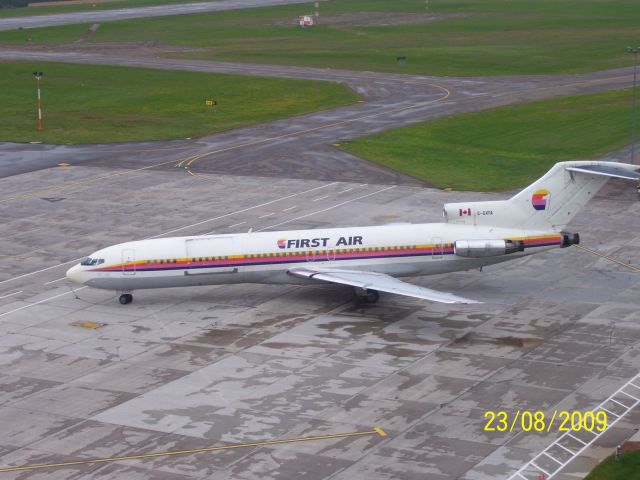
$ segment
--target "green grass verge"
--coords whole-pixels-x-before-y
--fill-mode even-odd
[[[330,108],[355,102],[359,97],[343,85],[325,82],[133,68],[50,63],[29,64],[16,62],[0,63],[0,103],[2,110],[0,117],[0,141],[41,141],[47,143],[97,143],[127,141],[171,139],[200,136],[251,124],[270,121],[317,110]],[[42,91],[44,107],[44,131],[36,131],[36,89],[32,72],[37,69],[44,72]],[[211,113],[205,105],[205,99],[212,97],[218,101],[217,112]]]
[[[640,480],[640,451],[632,451],[620,455],[619,461],[616,461],[612,455],[599,464],[584,480]]]
[[[80,4],[69,4],[63,1],[55,5],[43,5],[41,6],[37,3],[32,4],[28,7],[22,8],[0,8],[0,18],[29,16],[51,14],[79,12],[107,10],[122,8],[129,8],[181,3],[186,3],[199,2],[204,0],[112,0],[114,1],[96,2],[94,3],[90,1]]]
[[[341,149],[420,179],[441,188],[449,187],[459,190],[484,191],[499,191],[524,186],[540,176],[557,161],[593,158],[621,147],[630,141],[631,90],[621,90],[604,93],[554,99],[448,117],[381,133],[342,144]]]
[[[430,0],[430,11],[436,14],[465,14],[432,22],[403,25],[367,25],[350,24],[330,26],[325,25],[304,29],[281,23],[295,19],[297,15],[312,12],[313,3],[203,14],[128,20],[104,23],[88,42],[154,41],[164,44],[198,47],[199,51],[182,55],[196,58],[356,69],[419,74],[462,75],[489,75],[571,73],[599,70],[630,65],[632,59],[625,51],[626,45],[636,45],[640,36],[640,11],[635,0]],[[321,2],[321,18],[360,12],[390,12],[425,13],[425,0],[342,0]],[[88,25],[54,27],[21,31],[0,32],[0,43],[24,43],[29,36],[36,43],[62,43],[76,40]],[[396,65],[397,56],[407,56],[405,65]]]

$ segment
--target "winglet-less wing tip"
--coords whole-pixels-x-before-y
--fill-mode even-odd
[[[289,273],[296,276],[361,288],[396,294],[448,304],[477,304],[481,302],[462,297],[446,292],[442,292],[411,284],[381,273],[362,271],[308,267],[290,268]]]

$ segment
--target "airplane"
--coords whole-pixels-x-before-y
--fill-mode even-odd
[[[317,281],[353,286],[358,299],[366,303],[375,303],[383,292],[450,304],[481,303],[468,298],[407,283],[395,277],[428,275],[476,269],[556,248],[563,248],[580,243],[579,234],[564,231],[570,221],[610,178],[640,180],[640,166],[606,161],[569,161],[557,163],[541,178],[509,199],[496,201],[449,203],[444,205],[445,223],[410,224],[177,237],[134,241],[107,247],[93,253],[68,270],[65,276],[73,282],[101,289],[110,289],[120,293],[119,302],[124,305],[133,301],[132,291],[140,289],[242,283],[309,284]]]

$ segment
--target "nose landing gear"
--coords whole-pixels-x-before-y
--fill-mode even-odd
[[[123,305],[125,305],[131,303],[133,300],[133,295],[129,293],[124,293],[120,295],[119,299],[119,303]]]

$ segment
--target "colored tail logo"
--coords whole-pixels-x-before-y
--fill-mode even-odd
[[[531,199],[533,208],[536,210],[545,210],[547,206],[548,197],[550,193],[547,189],[539,189],[534,192]]]
[[[286,246],[287,239],[278,239],[277,241],[277,245],[280,249],[284,249]]]

